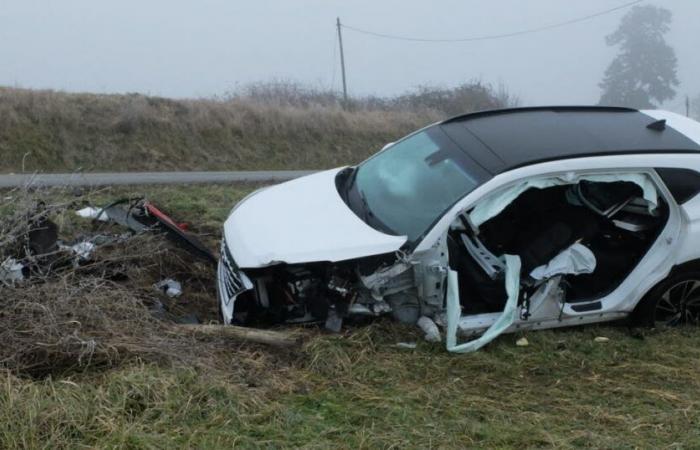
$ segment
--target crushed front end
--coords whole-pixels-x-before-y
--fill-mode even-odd
[[[315,262],[300,264],[279,263],[266,267],[241,270],[236,264],[229,244],[223,241],[218,276],[218,289],[223,322],[230,324],[251,326],[281,323],[322,323],[329,330],[338,332],[346,319],[377,316],[388,313],[401,322],[415,324],[421,315],[434,316],[443,311],[446,262],[428,258],[409,260],[401,254],[388,254],[332,263],[328,262]]]

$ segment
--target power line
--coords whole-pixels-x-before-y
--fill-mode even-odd
[[[624,9],[640,3],[646,0],[636,0],[622,5],[592,14],[562,22],[529,29],[499,34],[476,36],[464,38],[450,39],[438,39],[418,38],[403,36],[380,33],[362,29],[342,24],[342,27],[355,32],[382,38],[407,41],[440,43],[443,42],[467,42],[491,40],[506,38],[545,31],[570,25],[586,21]]]

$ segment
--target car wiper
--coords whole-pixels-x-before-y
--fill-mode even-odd
[[[351,169],[352,171],[345,184],[345,191],[346,195],[347,195],[354,185],[356,180],[357,174],[359,170],[359,166],[356,166]]]
[[[370,209],[365,195],[363,191],[359,189],[358,188],[358,193],[360,198],[363,209],[363,218],[365,222],[369,222],[369,218],[374,218],[374,215]]]

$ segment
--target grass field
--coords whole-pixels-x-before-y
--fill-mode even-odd
[[[526,333],[530,346],[518,348],[514,341],[523,335],[505,335],[474,355],[449,355],[441,345],[422,342],[418,331],[383,319],[370,325],[345,330],[341,335],[329,335],[317,330],[308,330],[305,346],[292,352],[235,343],[217,343],[226,355],[211,354],[221,362],[205,368],[173,359],[158,361],[134,357],[107,368],[91,367],[37,379],[5,371],[0,390],[0,448],[276,448],[700,448],[700,333],[694,329],[634,332],[617,325]],[[144,193],[179,220],[189,221],[214,244],[221,224],[234,202],[253,187],[192,186],[188,187],[144,187],[109,189],[89,195],[96,204],[118,196]],[[213,348],[193,341],[187,352],[209,351]],[[418,341],[417,349],[397,349],[396,342]],[[595,342],[597,336],[609,337],[609,342]],[[213,294],[198,301],[214,303]]]

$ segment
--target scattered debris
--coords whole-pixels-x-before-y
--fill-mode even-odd
[[[158,208],[154,204],[143,198],[124,198],[115,201],[100,209],[93,207],[84,208],[76,212],[79,216],[89,218],[98,221],[111,221],[128,228],[135,233],[150,231],[163,231],[175,242],[195,255],[215,264],[217,260],[213,253],[194,235],[188,232],[187,224],[175,222],[172,218]]]
[[[516,346],[521,347],[525,347],[529,346],[529,342],[526,337],[521,337],[523,338],[519,338],[516,342]]]
[[[438,327],[434,321],[426,316],[421,316],[418,321],[417,324],[425,334],[424,339],[429,342],[441,342],[441,335]]]
[[[169,297],[173,298],[178,297],[182,294],[182,288],[181,283],[169,278],[154,284],[154,288],[159,291],[165,293]]]
[[[394,346],[398,348],[405,349],[413,349],[417,348],[417,343],[413,342],[400,342],[394,345]]]
[[[88,241],[84,241],[78,243],[71,246],[62,246],[59,248],[69,249],[78,256],[79,260],[86,261],[90,259],[92,254],[96,247],[92,242]]]
[[[594,338],[594,342],[601,343],[605,343],[610,341],[611,340],[607,337],[602,336],[598,336]]]
[[[0,266],[0,283],[11,286],[18,282],[22,281],[25,278],[23,273],[25,266],[21,264],[15,259],[10,257],[5,260]]]
[[[76,212],[77,215],[84,218],[89,218],[95,220],[106,222],[110,220],[108,216],[104,210],[100,209],[90,206],[84,208],[77,211]]]
[[[0,367],[25,376],[39,377],[90,368],[109,368],[131,358],[147,361],[180,361],[188,365],[211,367],[236,358],[227,347],[220,344],[223,338],[208,337],[197,341],[200,350],[192,353],[193,335],[173,332],[178,323],[197,324],[217,321],[218,311],[212,295],[216,288],[215,275],[209,259],[191,257],[202,253],[180,240],[163,238],[173,236],[146,212],[144,222],[154,221],[138,228],[134,224],[143,202],[120,203],[109,208],[85,210],[83,198],[53,192],[25,189],[0,201],[0,295],[3,308],[0,320]],[[73,221],[77,210],[93,220],[91,229]],[[182,292],[182,286],[173,279],[177,276],[181,283],[188,283],[187,295],[166,295]],[[152,286],[162,281],[165,295],[159,296]],[[115,217],[127,218],[130,226],[125,227]]]

